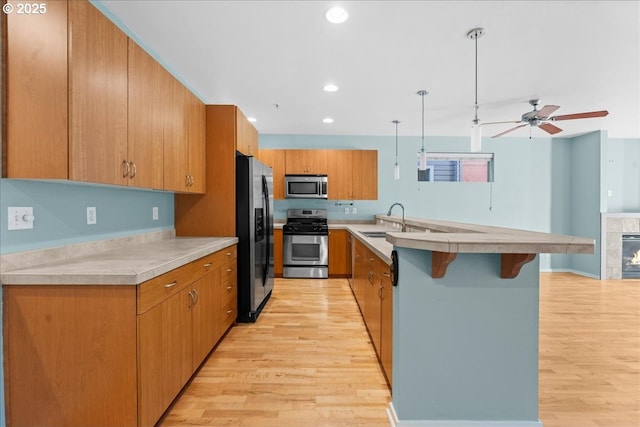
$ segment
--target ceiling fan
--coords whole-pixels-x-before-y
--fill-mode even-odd
[[[609,112],[605,110],[555,116],[551,117],[549,116],[561,107],[554,105],[546,105],[539,110],[537,108],[540,102],[540,99],[530,99],[529,104],[533,106],[533,110],[522,115],[521,120],[515,121],[509,121],[482,123],[482,125],[510,123],[523,123],[519,125],[495,135],[492,138],[500,137],[517,129],[528,125],[539,128],[553,135],[563,130],[549,122],[556,121],[601,117],[607,116]]]

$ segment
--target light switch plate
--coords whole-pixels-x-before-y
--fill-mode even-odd
[[[158,220],[159,218],[159,216],[158,207],[153,207],[152,210],[152,219],[154,220]]]
[[[8,230],[12,230],[33,229],[34,220],[33,211],[33,207],[8,207]]]

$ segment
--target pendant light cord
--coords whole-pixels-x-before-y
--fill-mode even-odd
[[[475,122],[476,125],[478,122],[478,114],[477,116],[478,108],[478,38],[477,34],[475,38],[474,36],[475,42]]]
[[[397,120],[392,121],[395,125],[395,165],[399,164],[398,163],[398,124],[401,122]]]

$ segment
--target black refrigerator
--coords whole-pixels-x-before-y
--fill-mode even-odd
[[[238,278],[238,322],[255,322],[271,294],[274,285],[273,238],[273,178],[272,169],[250,156],[246,156],[236,153],[236,234],[239,240],[238,245],[237,264]]]

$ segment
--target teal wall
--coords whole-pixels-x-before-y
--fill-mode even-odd
[[[496,425],[500,420],[506,425],[516,425],[507,421],[530,422],[532,426],[538,425],[538,326],[539,298],[538,283],[539,273],[538,258],[524,266],[515,279],[500,279],[500,254],[472,254],[462,253],[450,264],[444,277],[436,280],[431,277],[431,252],[397,247],[399,257],[398,286],[393,288],[393,405],[400,421],[421,420],[449,420],[451,426],[463,420],[462,424],[471,426],[471,421],[486,421],[482,425]]]
[[[357,214],[344,215],[344,206],[336,206],[337,201],[284,200],[275,202],[276,218],[285,219],[287,208],[298,207],[326,208],[330,219],[371,219],[373,215],[383,213],[395,202],[403,203],[409,216],[518,228],[536,231],[569,234],[568,199],[570,180],[565,176],[571,156],[570,139],[560,141],[549,138],[504,138],[483,140],[483,152],[494,152],[495,163],[494,167],[495,183],[475,183],[417,182],[416,155],[421,145],[420,137],[399,137],[399,149],[400,181],[393,180],[393,167],[395,160],[395,137],[373,136],[260,135],[260,148],[315,148],[378,149],[378,201],[353,201]],[[424,142],[428,151],[468,152],[468,137],[427,137]],[[552,256],[543,254],[540,258],[542,270],[570,268],[568,256]],[[328,185],[341,185],[330,181]],[[401,213],[396,207],[394,214]]]
[[[611,190],[611,196],[608,196],[607,207],[606,211],[610,213],[640,212],[640,139],[610,139],[607,141],[606,154],[606,182],[605,191]]]
[[[570,209],[571,227],[567,234],[592,238],[597,242],[594,255],[570,255],[570,269],[585,273],[594,277],[600,277],[600,212],[606,212],[606,177],[604,171],[606,147],[606,134],[602,132],[596,132],[573,138],[571,150],[570,179]]]
[[[49,182],[2,179],[0,183],[0,253],[4,254],[57,246],[72,243],[117,237],[174,228],[174,198],[173,193],[65,182]],[[8,231],[7,208],[11,206],[30,206],[34,208],[34,229]],[[97,207],[97,225],[86,225],[86,210],[88,206]],[[152,207],[158,207],[160,219],[153,221],[152,215]]]

